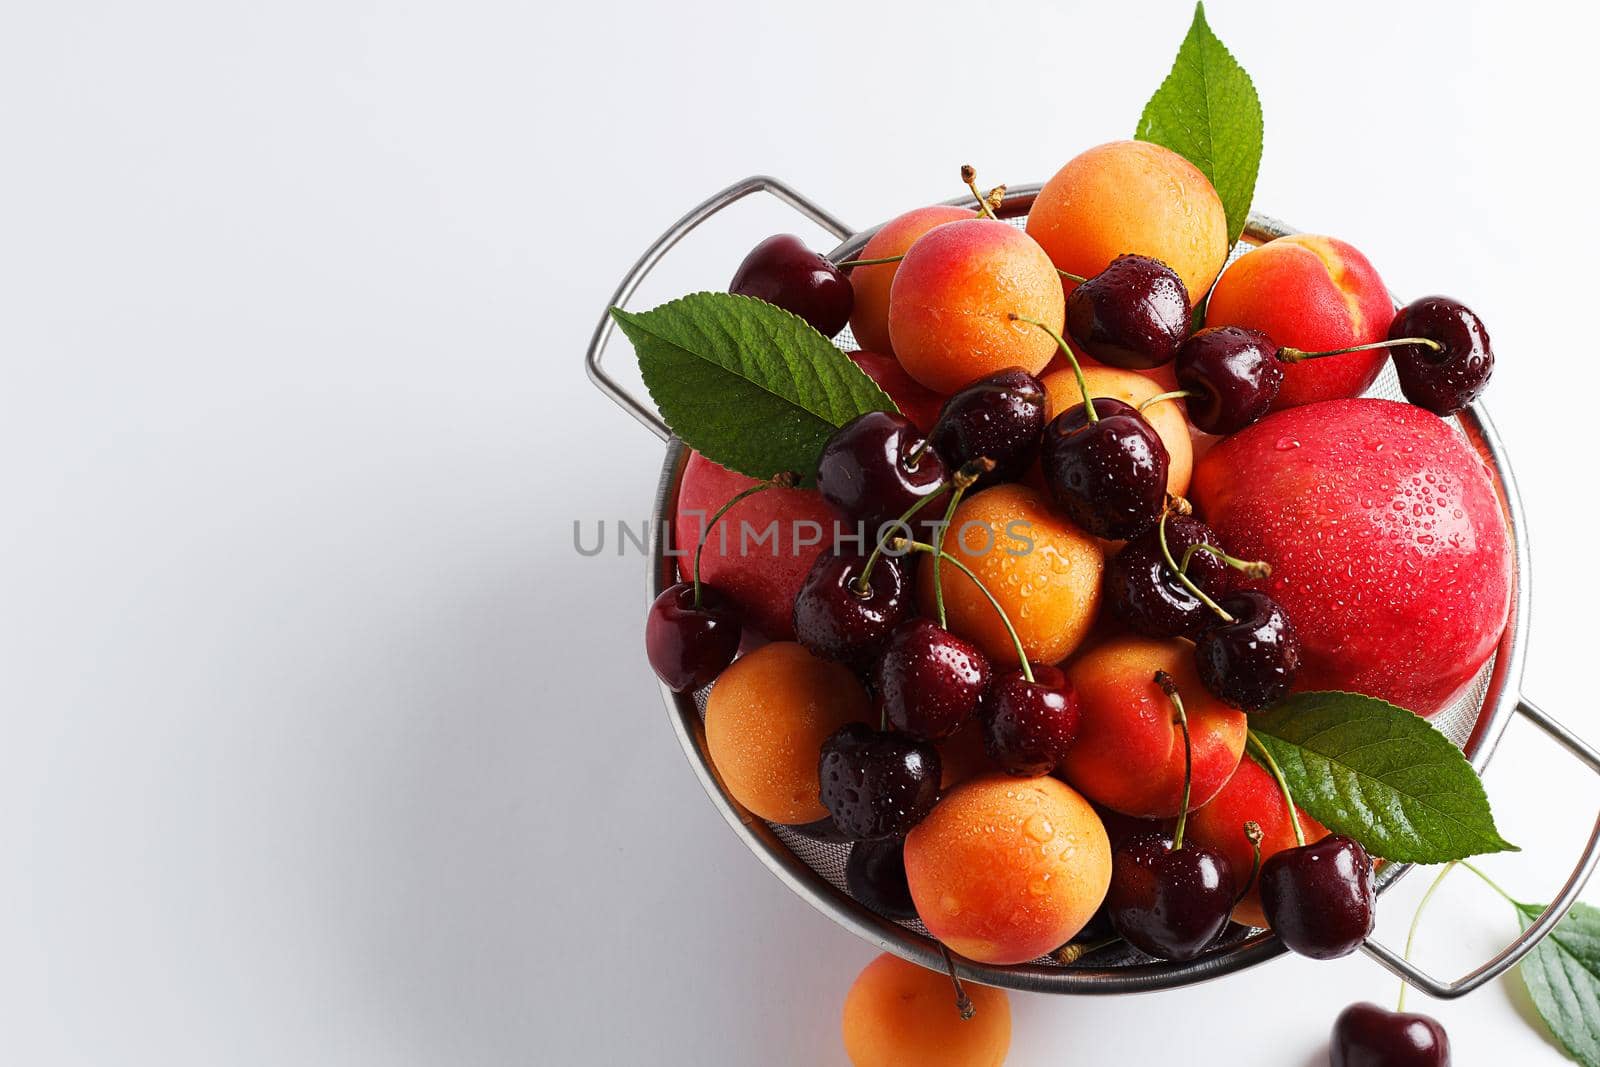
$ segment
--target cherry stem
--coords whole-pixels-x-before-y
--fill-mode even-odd
[[[1067,271],[1058,267],[1056,270],[1059,276],[1076,284],[1084,284],[1088,279],[1083,276]]]
[[[1403,955],[1403,959],[1409,963],[1412,954],[1414,942],[1424,910],[1440,886],[1457,864],[1454,860],[1446,865],[1424,893],[1419,901],[1407,934]],[[1404,1012],[1409,983],[1402,978],[1396,1008],[1396,1012]]]
[[[701,559],[704,547],[713,528],[735,505],[747,498],[770,488],[793,488],[799,484],[799,476],[792,472],[782,472],[765,482],[747,488],[730,499],[717,510],[702,531],[695,550],[692,569],[693,607],[698,608],[702,605]]]
[[[1281,361],[1292,364],[1314,359],[1351,353],[1392,348],[1405,345],[1421,345],[1429,348],[1436,352],[1443,351],[1443,345],[1436,341],[1426,338],[1400,338],[1322,351],[1310,351],[1287,346],[1278,349],[1277,358]]]
[[[1052,957],[1064,965],[1070,965],[1087,956],[1118,943],[1124,939],[1120,937],[1113,936],[1090,942],[1070,942],[1051,953]]]
[[[1520,910],[1521,906],[1519,902],[1511,896],[1491,878],[1480,869],[1469,861],[1461,860],[1458,864],[1474,874],[1506,901]]]
[[[1002,199],[1005,191],[1005,186],[996,187],[987,197],[979,191],[976,184],[976,171],[973,166],[963,164],[960,172],[962,181],[967,185],[978,202],[978,212],[980,216],[998,220],[990,199],[998,193]]]
[[[971,482],[960,483],[958,471],[958,483],[947,506],[942,524],[938,528],[935,547],[937,551],[933,558],[933,573],[932,577],[937,617],[940,628],[947,628],[947,618],[940,571],[945,540],[948,530],[961,499]],[[986,457],[980,457],[981,462],[986,463],[985,472],[994,468],[995,464]]]
[[[1190,390],[1173,390],[1155,395],[1145,400],[1137,405],[1137,410],[1142,412],[1160,402],[1171,400],[1199,397],[1200,393]]]
[[[1073,371],[1084,402],[1089,423],[1097,423],[1099,418],[1087,388],[1087,383],[1078,360],[1059,332],[1042,322],[1012,312],[1007,314],[1010,321],[1017,321],[1036,326],[1048,334],[1056,343],[1069,362]]]
[[[1157,528],[1159,547],[1164,561],[1178,581],[1194,596],[1218,615],[1224,623],[1235,623],[1235,618],[1201,590],[1187,575],[1184,567],[1180,567],[1171,554],[1166,537],[1166,519],[1173,509],[1170,505],[1163,509]],[[1186,567],[1188,557],[1184,559]]]
[[[909,528],[909,522],[918,512],[965,476],[969,485],[981,472],[971,474],[968,470],[980,461],[974,461],[963,467],[954,477],[943,480],[936,489],[916,501],[881,533],[854,586],[855,592],[863,596],[868,595],[870,588],[868,582],[872,570],[889,540],[889,533],[900,527]]]
[[[1192,782],[1192,746],[1188,722],[1181,695],[1173,678],[1164,670],[1157,670],[1154,675],[1154,682],[1163,689],[1175,711],[1175,721],[1180,727],[1184,744],[1185,766],[1181,806],[1174,833],[1172,851],[1181,851],[1191,798]]]
[[[1264,561],[1247,561],[1233,557],[1217,546],[1207,543],[1198,543],[1188,547],[1182,556],[1179,567],[1180,573],[1186,574],[1193,556],[1198,552],[1206,552],[1221,560],[1227,565],[1244,573],[1247,577],[1259,579],[1270,577],[1272,571],[1270,565]]]
[[[956,996],[956,1006],[961,1017],[965,1021],[970,1021],[975,1015],[975,1007],[966,992],[961,981],[956,973],[954,961],[950,952],[944,945],[940,943],[940,950],[946,964],[946,969],[953,985]]]
[[[1293,829],[1297,846],[1304,847],[1306,842],[1302,826],[1288,784],[1277,762],[1254,730],[1247,730],[1247,739],[1261,757],[1263,763],[1275,779],[1282,794],[1287,808],[1289,820]]]
[[[1262,851],[1261,846],[1264,834],[1258,822],[1250,820],[1243,824],[1242,829],[1247,839],[1252,844],[1252,866],[1250,874],[1235,898],[1233,905],[1237,906],[1249,892],[1259,874],[1262,861]]]
[[[1018,634],[1003,607],[971,569],[949,553],[927,544],[897,537],[892,544],[898,550],[924,552],[946,561],[959,570],[975,584],[999,615],[1008,632],[1019,658],[1021,675],[1030,683],[1035,682],[1030,663]]]
[[[835,263],[834,266],[841,269],[856,267],[897,263],[906,258],[904,254],[894,256],[874,258],[845,260]]]

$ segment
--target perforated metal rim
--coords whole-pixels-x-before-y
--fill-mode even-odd
[[[772,827],[744,810],[723,790],[708,756],[701,716],[703,700],[661,687],[675,731],[704,788],[731,827],[766,866],[811,905],[873,945],[925,966],[939,968],[945,964],[936,943],[916,924],[899,924],[867,909],[842,890],[842,880],[825,876],[816,857],[827,850],[787,827]],[[1480,773],[1490,759],[1518,701],[1527,626],[1529,555],[1515,482],[1494,428],[1481,405],[1473,405],[1456,420],[1457,426],[1488,466],[1499,490],[1516,561],[1512,612],[1495,655],[1458,704],[1468,709],[1463,716],[1454,705],[1431,720],[1458,744]],[[1101,994],[1149,991],[1186,985],[1225,975],[1281,954],[1285,950],[1275,937],[1258,930],[1185,963],[1168,963],[1130,954],[1111,964],[1097,957],[1068,966],[1041,961],[999,968],[957,958],[956,969],[963,977],[991,985],[1039,992]],[[649,563],[648,586],[651,599],[677,578],[675,559],[664,554],[688,449],[675,439],[668,446],[655,502],[654,521],[660,535]],[[1264,240],[1296,232],[1273,218],[1253,214],[1247,236]],[[1039,186],[1019,187],[1007,197],[1005,216],[1024,219]],[[829,255],[834,261],[855,255],[875,231],[875,227],[849,238]],[[1380,893],[1406,874],[1410,865],[1391,864],[1378,875]],[[1399,395],[1390,369],[1367,395]],[[809,852],[817,866],[806,863],[795,850]],[[844,846],[832,846],[835,857],[843,854]]]

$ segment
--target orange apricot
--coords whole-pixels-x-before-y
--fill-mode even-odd
[[[857,343],[863,349],[884,352],[892,350],[888,322],[891,286],[899,267],[898,262],[851,268],[849,276],[855,297],[849,324]],[[906,212],[881,226],[853,258],[860,259],[879,259],[904,255],[915,241],[932,229],[949,222],[975,218],[974,209],[944,205],[935,205]]]
[[[1188,491],[1194,465],[1193,444],[1182,400],[1165,400],[1144,409],[1142,413],[1165,445],[1169,456],[1168,491],[1181,497]],[[1097,365],[1083,365],[1083,373],[1090,395],[1120,400],[1135,407],[1164,391],[1156,381],[1140,372]],[[1047,392],[1047,419],[1082,403],[1082,393],[1070,368],[1048,372],[1041,380]]]
[[[945,551],[972,570],[1009,616],[1029,660],[1054,664],[1071,653],[1082,641],[1097,616],[1105,557],[1101,543],[1052,511],[1043,495],[1024,485],[1002,484],[963,499],[945,536]],[[949,630],[977,644],[998,667],[1017,667],[1018,657],[1007,626],[981,589],[956,567],[946,562],[939,569]],[[925,557],[918,563],[917,596],[922,613],[936,618],[932,557]]]
[[[931,933],[953,951],[979,962],[1007,965],[1025,962],[1049,953],[1075,936],[1099,908],[1109,886],[1112,848],[1099,815],[1079,793],[1057,779],[985,775],[956,786],[907,837],[904,852],[908,883],[918,915]]]
[[[846,997],[841,1021],[845,1049],[854,1067],[1002,1067],[1011,1041],[1011,1016],[1008,995],[1002,990],[965,981],[962,985],[974,1008],[972,1019],[962,1020],[949,976],[922,968],[885,952],[866,966],[855,980]]]
[[[950,394],[984,375],[1016,365],[1036,375],[1047,365],[1057,346],[1040,328],[1011,318],[1012,314],[1041,322],[1058,331],[1064,326],[1065,295],[1061,280],[1044,251],[1021,230],[994,219],[972,219],[939,225],[916,240],[899,265],[891,287],[888,320],[892,351],[911,377],[936,392]]]
[[[1087,279],[1103,270],[1117,255],[1130,253],[1153,257],[1170,266],[1182,280],[1194,304],[1204,297],[1226,261],[1228,250],[1227,220],[1221,201],[1208,179],[1187,160],[1166,148],[1146,142],[1117,141],[1089,149],[1068,162],[1041,189],[1029,213],[1027,231],[1043,247],[1057,267]]]
[[[760,818],[780,824],[805,824],[828,816],[820,800],[819,758],[823,741],[845,724],[869,719],[871,705],[859,681],[847,667],[817,658],[797,643],[777,642],[760,647],[733,662],[715,682],[706,705],[705,726],[708,748],[715,771],[733,798]]]

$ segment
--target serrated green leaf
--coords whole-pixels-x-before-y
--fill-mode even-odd
[[[672,432],[708,458],[732,470],[761,479],[792,470],[812,485],[822,445],[835,429],[859,415],[876,410],[897,411],[895,404],[862,370],[812,326],[789,312],[752,297],[703,291],[638,314],[613,307],[611,314],[636,349],[645,385]]]
[[[1161,145],[1187,158],[1213,183],[1225,208],[1230,244],[1240,238],[1251,206],[1263,150],[1263,119],[1260,101],[1251,78],[1207,25],[1202,4],[1197,4],[1193,22],[1169,74],[1145,107],[1135,133],[1136,139]]]
[[[1373,854],[1393,861],[1435,864],[1485,853],[1517,849],[1499,835],[1480,779],[1459,749],[1423,718],[1387,702],[1358,694],[1334,692],[1297,693],[1272,709],[1250,715],[1250,728],[1257,733],[1278,763],[1298,805],[1331,830],[1353,838]]]
[[[1519,969],[1536,1009],[1569,1055],[1586,1067],[1600,1067],[1600,910],[1578,902],[1546,938],[1521,961]],[[1526,929],[1544,911],[1544,905],[1517,903],[1522,928]]]

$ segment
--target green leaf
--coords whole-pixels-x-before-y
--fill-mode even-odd
[[[1586,1067],[1600,1067],[1600,910],[1578,902],[1546,938],[1520,962],[1520,971],[1536,1009],[1569,1055]],[[1544,905],[1517,903],[1522,928],[1526,929],[1544,911]]]
[[[1237,241],[1245,226],[1256,184],[1263,145],[1263,120],[1260,102],[1252,80],[1207,25],[1202,4],[1196,4],[1195,17],[1168,76],[1144,108],[1135,138],[1161,145],[1185,157],[1206,175],[1218,192],[1226,213],[1230,244]]]
[[[636,349],[645,385],[672,431],[708,458],[732,470],[761,479],[792,470],[812,485],[822,445],[835,429],[859,415],[875,410],[896,411],[894,403],[858,366],[808,323],[787,311],[752,297],[703,291],[637,314],[614,307],[610,313]]]
[[[1434,864],[1490,852],[1516,850],[1497,831],[1481,781],[1460,750],[1423,718],[1387,702],[1366,696],[1335,691],[1296,694],[1268,711],[1250,715],[1250,725],[1277,761],[1298,805],[1331,830],[1353,838],[1374,855],[1394,861]]]

